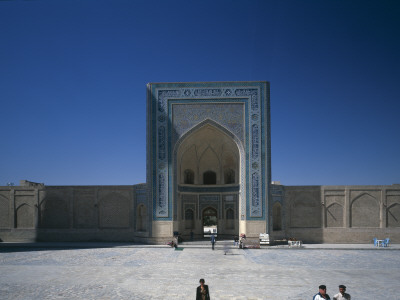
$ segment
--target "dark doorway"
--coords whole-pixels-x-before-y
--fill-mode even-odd
[[[206,171],[203,175],[203,183],[206,185],[216,184],[216,173],[212,171]]]
[[[203,230],[203,236],[206,237],[210,237],[213,233],[216,237],[218,232],[217,228],[218,224],[218,217],[217,210],[214,208],[209,207],[205,209],[204,208],[202,216]]]
[[[184,172],[184,183],[187,184],[194,184],[194,172],[191,170],[190,169],[186,169]]]

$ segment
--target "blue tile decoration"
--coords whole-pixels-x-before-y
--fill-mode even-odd
[[[173,140],[173,144],[184,133],[199,123],[207,119],[214,120],[218,120],[218,123],[236,135],[242,143],[244,142],[243,121],[244,117],[243,112],[242,103],[232,103],[232,100],[226,99],[227,103],[215,103],[208,101],[197,101],[196,104],[186,104],[188,100],[174,101],[174,105],[172,107],[174,117],[173,120],[174,131]]]
[[[137,189],[136,192],[136,202],[137,204],[142,203],[144,203],[145,205],[146,201],[147,193],[146,189]]]
[[[197,97],[211,97],[209,96],[216,97],[214,96],[218,97],[221,96],[222,92],[222,90],[220,89],[195,89],[194,91],[194,95]]]
[[[252,175],[252,205],[251,207],[252,211],[252,215],[257,215],[261,212],[258,211],[261,209],[259,201],[259,174],[256,172],[255,171]]]
[[[165,128],[164,126],[160,126],[158,129],[158,140],[159,144],[158,148],[159,158],[160,160],[164,160],[165,158]]]
[[[201,218],[201,216],[204,209],[208,207],[212,207],[216,209],[218,213],[218,218],[221,218],[222,216],[222,209],[221,205],[220,196],[218,195],[200,195],[199,198],[199,212],[198,216],[200,220]]]
[[[177,205],[178,193],[190,188],[181,186],[178,192],[176,162],[176,151],[183,139],[202,126],[209,125],[213,126],[230,136],[238,147],[240,155],[240,185],[237,193],[241,220],[265,220],[268,208],[267,204],[269,192],[270,166],[269,83],[261,82],[209,82],[187,83],[153,83],[148,85],[147,154],[147,164],[148,196],[153,203],[153,220],[172,220]],[[213,192],[213,188],[204,190],[200,188],[199,193]],[[226,187],[229,192],[231,187]],[[212,198],[201,198],[210,200]]]
[[[191,186],[187,185],[183,186],[182,185],[178,186],[178,192],[202,193],[220,193],[235,192],[239,192],[240,188],[240,186],[214,186],[216,187],[206,186],[195,185]]]
[[[230,194],[232,195],[227,194],[225,195],[223,195],[223,200],[225,208],[225,210],[229,208],[231,208],[234,210],[235,214],[235,218],[238,219],[239,215],[239,212],[237,208],[238,206],[237,200],[238,202],[237,195],[238,194]]]
[[[258,126],[257,124],[253,124],[252,127],[252,151],[253,159],[254,159],[258,158],[259,150],[259,139],[258,130]]]
[[[163,172],[160,172],[158,176],[159,180],[158,181],[157,187],[158,185],[158,202],[156,208],[156,212],[158,216],[162,216],[167,217],[168,215],[167,206],[167,202],[166,204],[167,199],[165,193],[166,192],[165,185],[165,176]]]

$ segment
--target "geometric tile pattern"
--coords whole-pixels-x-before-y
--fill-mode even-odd
[[[174,182],[176,171],[174,153],[183,136],[187,136],[199,124],[210,123],[232,136],[240,151],[240,181],[239,204],[241,219],[254,220],[262,220],[266,218],[267,201],[269,192],[270,172],[270,153],[269,86],[268,82],[201,82],[197,83],[148,83],[147,110],[147,176],[149,191],[149,195],[153,205],[153,220],[172,220],[173,199],[177,199],[176,188]]]

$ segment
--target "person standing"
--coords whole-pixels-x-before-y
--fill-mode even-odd
[[[245,248],[245,244],[246,236],[243,232],[241,235],[240,233],[239,242],[239,247],[240,249],[244,249]]]
[[[212,250],[214,250],[215,243],[216,241],[214,233],[211,235],[211,238]]]
[[[196,300],[210,300],[209,290],[208,285],[205,285],[205,280],[203,279],[201,279],[199,280],[200,286],[197,287],[196,294]]]
[[[333,300],[351,300],[351,298],[350,294],[346,293],[346,286],[343,285],[339,285],[339,293],[335,295],[334,294]]]
[[[324,285],[320,285],[319,287],[319,291],[313,298],[313,300],[319,300],[330,299],[329,295],[326,292],[326,286]]]
[[[234,246],[237,247],[239,243],[239,237],[238,236],[234,236]]]

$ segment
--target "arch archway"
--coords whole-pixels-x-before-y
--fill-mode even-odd
[[[174,183],[185,183],[185,170],[193,170],[194,184],[203,184],[200,179],[203,179],[203,173],[207,171],[214,171],[216,174],[216,184],[224,184],[224,173],[229,172],[230,178],[229,183],[233,183],[242,184],[245,180],[245,174],[241,172],[241,166],[245,166],[245,152],[243,146],[238,138],[228,130],[214,121],[207,119],[196,126],[181,136],[174,146],[173,162],[174,170]],[[244,184],[241,191],[245,192]]]
[[[279,202],[275,202],[272,208],[273,224],[273,231],[281,231],[282,229],[282,206]]]
[[[137,208],[136,217],[136,231],[141,232],[146,232],[146,218],[147,214],[146,207],[144,204],[139,204]]]
[[[190,230],[186,224],[186,204],[190,204],[194,209],[195,220],[194,233],[198,235],[204,235],[203,210],[207,207],[213,207],[217,209],[216,222],[220,221],[219,234],[233,235],[233,229],[239,229],[239,220],[237,216],[246,212],[242,211],[246,206],[240,205],[242,195],[246,195],[245,179],[243,171],[245,164],[245,156],[242,144],[236,136],[224,127],[214,121],[208,119],[200,123],[182,135],[174,145],[173,160],[173,200],[174,220],[178,221],[174,230],[181,232],[185,235],[190,235]],[[226,227],[225,212],[225,198],[228,192],[232,200],[227,200],[234,208],[234,219],[227,221],[234,223]],[[186,196],[190,193],[190,201]],[[194,179],[188,181],[188,176]]]
[[[351,203],[350,210],[351,208],[351,227],[374,227],[378,228],[380,225],[380,210],[379,201],[372,195],[368,193],[363,193],[355,198]]]

